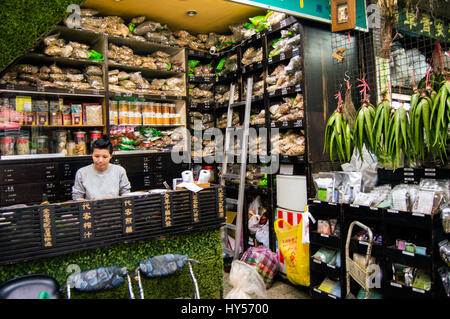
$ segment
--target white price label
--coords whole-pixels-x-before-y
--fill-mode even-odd
[[[395,214],[398,214],[399,212],[400,211],[389,209],[388,208],[387,212]]]
[[[320,260],[313,258],[313,262],[318,263],[316,264],[321,264],[322,262]]]
[[[412,288],[413,291],[416,292],[420,293],[425,294],[425,290],[420,289],[416,288]]]
[[[415,216],[420,217],[425,217],[425,214],[421,213],[414,213],[411,215]]]
[[[355,208],[359,208],[360,206],[356,204],[350,204],[350,206]]]
[[[319,200],[315,200],[312,202],[316,203],[321,204],[321,201]]]
[[[337,297],[331,294],[328,294],[329,297],[333,299],[337,299]]]
[[[283,95],[287,94],[287,89],[285,88],[282,89],[282,93]]]
[[[370,210],[374,211],[378,211],[378,208],[376,207],[369,207]]]
[[[315,288],[313,288],[314,291],[320,294],[322,293],[319,289]]]
[[[394,287],[401,288],[402,288],[402,285],[399,284],[394,282],[391,282],[390,285]]]
[[[411,252],[406,251],[402,251],[402,254],[413,257],[415,256],[415,254]]]
[[[285,59],[285,54],[283,53],[280,54],[280,58],[281,60]]]
[[[327,267],[331,268],[332,269],[336,269],[336,266],[328,264],[327,263]]]
[[[364,245],[367,246],[370,244],[368,242],[360,240],[359,243],[360,245]]]
[[[286,26],[286,20],[282,20],[280,23],[280,27],[282,28]]]
[[[320,236],[325,238],[329,238],[329,235],[325,234],[320,234]]]

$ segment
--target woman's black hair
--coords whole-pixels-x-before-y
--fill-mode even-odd
[[[106,135],[102,135],[102,138],[95,140],[93,144],[92,142],[91,153],[95,152],[94,151],[94,149],[107,149],[112,156],[113,151],[113,147],[110,141]]]

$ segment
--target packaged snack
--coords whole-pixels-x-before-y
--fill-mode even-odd
[[[72,125],[81,125],[83,124],[82,105],[83,104],[71,104],[72,123]]]
[[[103,120],[102,105],[100,104],[92,103],[85,103],[84,102],[83,107],[85,114],[84,118],[85,122],[85,125],[103,125]]]

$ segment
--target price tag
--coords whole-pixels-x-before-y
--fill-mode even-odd
[[[327,267],[331,268],[332,269],[336,269],[336,266],[328,264],[327,263]]]
[[[361,245],[367,246],[370,244],[368,242],[360,240],[359,243]]]
[[[162,95],[160,97],[162,100],[166,100],[168,98],[164,95]]]
[[[139,93],[138,98],[142,98],[140,99],[144,98],[144,95],[140,94]]]
[[[280,54],[280,59],[283,60],[285,59],[285,54],[283,53]]]
[[[361,206],[354,204],[350,204],[350,207],[358,208]]]
[[[14,85],[12,84],[7,84],[6,87],[7,90],[14,90]]]
[[[425,217],[425,214],[421,213],[414,213],[411,215],[415,216],[420,217]]]
[[[72,88],[70,89],[68,89],[68,93],[70,94],[74,94],[75,92],[76,91]]]
[[[269,94],[269,96],[274,96],[275,95],[275,91],[271,91]]]
[[[404,172],[404,176],[414,176],[414,172]]]
[[[280,23],[280,27],[282,28],[286,26],[286,20],[282,20]]]
[[[402,254],[413,257],[415,256],[415,254],[411,252],[406,251],[402,251]]]
[[[121,97],[121,93],[119,92],[115,92],[115,96],[117,97]]]
[[[301,87],[300,84],[297,84],[295,87],[295,91],[297,92],[301,91]]]
[[[302,127],[303,125],[302,120],[298,120],[294,123],[294,127]]]
[[[329,238],[329,235],[325,234],[320,234],[320,236],[325,238]]]
[[[404,178],[404,181],[414,181],[414,178]]]
[[[177,100],[182,100],[182,97],[181,96],[177,96]]]
[[[130,97],[134,94],[131,93],[124,93],[124,97]]]
[[[271,127],[274,128],[276,127],[276,123],[275,122],[271,122]]]
[[[315,258],[313,258],[313,262],[319,264],[323,263],[319,260]]]
[[[402,288],[402,285],[399,284],[394,282],[391,282],[390,285],[394,287],[401,288]]]
[[[337,299],[337,297],[331,294],[328,294],[329,297],[333,299]]]
[[[287,121],[283,121],[282,123],[282,127],[288,127],[289,125],[289,123]]]
[[[299,49],[298,48],[294,48],[292,51],[293,56],[300,54],[299,53]]]
[[[425,294],[425,290],[419,289],[414,287],[413,286],[412,291],[420,293]]]
[[[332,206],[337,206],[337,203],[333,202],[329,202],[328,204]]]
[[[320,294],[322,293],[319,289],[315,288],[313,288],[314,291]]]
[[[273,30],[272,26],[270,26],[267,28],[268,32],[272,32],[272,28]]]
[[[287,94],[287,88],[283,88],[282,91],[283,96],[284,95]]]
[[[388,209],[387,212],[395,214],[398,214],[400,212],[398,210]]]
[[[37,87],[37,91],[40,92],[45,92],[45,88],[43,87]]]
[[[273,61],[272,57],[271,56],[268,60],[268,63],[272,63]]]
[[[319,200],[313,200],[313,203],[316,203],[321,204],[321,201]]]
[[[370,210],[374,211],[378,211],[378,208],[376,207],[369,207]]]
[[[435,172],[431,173],[426,172],[425,171],[424,176],[431,177],[436,177],[436,173]]]
[[[261,32],[258,32],[256,35],[256,39],[260,39],[261,37]]]

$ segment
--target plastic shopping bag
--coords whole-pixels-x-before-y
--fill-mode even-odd
[[[273,280],[279,269],[279,265],[278,256],[269,249],[262,246],[256,247],[250,247],[243,255],[240,260],[252,266],[254,266],[257,271],[262,277],[267,288],[271,287]]]
[[[254,267],[242,261],[234,260],[232,263],[232,265],[229,277],[229,282],[233,287],[225,297],[225,299],[243,299],[262,298],[267,298],[266,289],[265,283],[260,275]]]
[[[305,286],[310,286],[309,244],[309,238],[303,238],[308,232],[303,229],[308,223],[302,222],[295,226],[293,226],[283,219],[277,219],[275,222],[275,230],[279,244],[279,248],[285,260],[286,266],[286,274],[288,279],[294,284]],[[283,229],[280,230],[279,223],[283,221]],[[309,218],[305,216],[302,216],[302,219]]]

